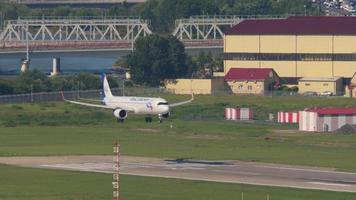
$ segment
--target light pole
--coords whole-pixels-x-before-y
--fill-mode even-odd
[[[33,86],[31,83],[30,87],[30,91],[31,101],[32,104],[34,102],[33,95]]]
[[[77,81],[77,99],[81,98],[80,97],[80,83],[81,82]]]
[[[122,92],[122,96],[125,96],[125,78],[122,78],[122,86],[123,84],[122,88],[123,86]]]
[[[307,16],[307,5],[304,5],[304,16]]]

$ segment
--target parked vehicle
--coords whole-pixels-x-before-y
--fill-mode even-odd
[[[321,92],[320,95],[321,96],[333,96],[333,92],[329,91],[323,91],[325,92]]]
[[[303,96],[317,96],[318,94],[316,92],[312,91],[307,91],[303,93]]]

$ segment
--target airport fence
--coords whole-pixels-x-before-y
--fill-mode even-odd
[[[61,91],[57,91],[55,92],[50,92],[30,93],[26,94],[4,95],[0,95],[0,104],[9,104],[30,103],[49,102],[58,101],[62,101]],[[126,89],[122,88],[113,88],[111,92],[115,95],[122,96],[124,92],[125,96],[159,96],[163,94],[169,94],[175,91],[170,91],[164,88],[153,88],[131,87]],[[222,96],[230,95],[233,96],[249,96],[253,95],[268,96],[284,96],[303,97],[307,97],[334,98],[340,98],[344,96],[318,96],[314,94],[308,95],[302,95],[296,92],[274,91],[269,91],[262,94],[244,94],[238,95],[234,94],[229,90],[220,90],[205,95]],[[103,90],[75,90],[73,91],[63,91],[64,95],[67,99],[76,100],[81,98],[92,99],[101,99],[103,96]],[[185,94],[189,94],[191,92],[185,91],[187,92],[182,91],[177,93]],[[194,91],[199,94],[204,94],[204,92]]]
[[[26,94],[4,95],[0,95],[0,104],[11,104],[32,103],[49,102],[58,101],[62,101],[62,95],[60,90],[55,92],[51,92],[31,93]],[[103,97],[103,90],[77,90],[73,91],[62,91],[66,99],[76,100],[81,99],[93,99],[98,100]],[[158,88],[130,88],[125,90],[125,95],[127,96],[140,95],[144,96],[151,95],[156,95],[168,92],[164,89]],[[112,92],[115,95],[121,96],[124,89],[114,88],[113,87]]]

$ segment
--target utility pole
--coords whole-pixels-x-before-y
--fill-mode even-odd
[[[123,84],[122,88],[123,86],[122,92],[122,96],[125,96],[125,78],[122,79],[122,86]]]
[[[4,24],[4,13],[0,12],[0,31],[2,31]]]
[[[304,16],[307,16],[307,5],[304,5]]]
[[[29,52],[29,43],[28,39],[29,29],[28,23],[27,21],[26,32],[26,59],[28,63],[30,61]]]
[[[78,80],[77,85],[77,99],[81,98],[80,97],[80,83]]]
[[[134,49],[134,29],[132,26],[131,39],[132,37],[131,42],[131,50],[133,53]]]
[[[33,95],[33,86],[31,83],[30,88],[31,102],[32,104],[34,102]]]

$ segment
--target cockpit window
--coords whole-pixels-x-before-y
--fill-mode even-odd
[[[168,102],[160,102],[156,105],[168,105]]]

